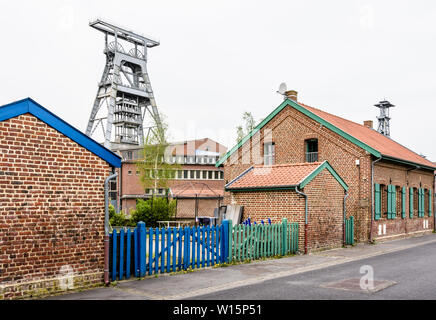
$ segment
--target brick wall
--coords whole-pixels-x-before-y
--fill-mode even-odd
[[[434,230],[434,197],[432,197],[433,201],[432,212],[432,217],[429,217],[426,209],[423,219],[417,217],[417,207],[414,208],[415,212],[412,219],[409,216],[409,188],[423,188],[434,191],[433,182],[434,177],[432,172],[425,170],[408,170],[409,168],[384,161],[375,163],[374,174],[375,183],[386,185],[392,184],[400,188],[406,185],[406,216],[402,219],[400,206],[401,200],[401,196],[397,193],[397,211],[395,219],[387,219],[387,216],[383,211],[380,220],[374,221],[372,230],[374,238],[381,240],[401,236],[417,234]],[[425,219],[429,222],[424,224]]]
[[[142,195],[145,193],[145,189],[141,183],[139,174],[137,174],[138,168],[134,162],[123,161],[122,166],[122,171],[121,186],[121,196],[126,195]],[[224,180],[190,179],[175,179],[168,182],[169,187],[173,187],[186,184],[190,181],[193,182],[198,182],[207,184],[210,188],[215,189],[220,188],[221,190],[224,186]],[[177,170],[211,170],[216,171],[217,169],[214,165],[183,165]],[[129,170],[131,173],[129,176]]]
[[[275,163],[277,164],[305,162],[305,139],[318,138],[319,161],[327,160],[349,187],[349,196],[347,200],[347,213],[355,217],[355,234],[357,239],[361,241],[367,240],[369,235],[371,203],[371,156],[360,148],[291,107],[286,107],[267,124],[251,140],[247,142],[224,163],[224,179],[226,183],[232,180],[252,165],[263,163],[263,146],[264,138],[271,131],[272,140],[275,144]],[[225,193],[225,203],[230,203],[229,194]],[[356,165],[356,160],[360,160],[360,165]]]
[[[308,197],[308,247],[312,250],[324,248],[330,248],[342,246],[343,242],[343,203],[345,194],[345,190],[331,174],[327,170],[323,170],[304,188],[304,192]]]
[[[26,114],[0,123],[0,298],[17,298],[60,290],[56,280],[63,266],[70,266],[74,272],[75,287],[101,283],[104,270],[104,180],[109,174],[110,166],[103,160],[31,115]]]
[[[272,223],[277,223],[281,222],[283,218],[287,218],[288,222],[299,222],[299,236],[300,252],[303,248],[304,238],[304,223],[305,219],[304,215],[305,205],[304,198],[292,190],[285,190],[281,191],[267,191],[245,192],[237,192],[231,193],[231,202],[244,206],[242,221],[250,217],[253,222],[255,221],[259,224],[263,219],[266,224],[269,217]]]
[[[302,191],[307,194],[308,200],[308,249],[311,250],[341,246],[343,237],[343,209],[344,189],[331,174],[326,170],[322,170]],[[262,219],[266,222],[269,217],[273,223],[277,223],[281,222],[283,218],[287,218],[288,222],[299,222],[299,247],[300,251],[304,251],[305,202],[303,196],[298,194],[293,190],[284,190],[280,191],[233,192],[231,192],[231,202],[244,206],[244,210],[243,219],[250,217],[252,221],[260,222]]]
[[[143,195],[145,194],[145,190],[140,180],[140,174],[136,172],[138,171],[136,164],[132,161],[123,161],[122,165],[121,180],[118,181],[118,191],[120,197],[126,196]],[[173,188],[178,187],[190,189],[189,183],[200,183],[205,185],[204,190],[210,193],[209,188],[213,190],[224,190],[224,180],[192,179],[175,179],[168,181],[168,187]],[[129,196],[129,199],[122,199],[121,208],[126,214],[130,214],[130,211],[136,208],[136,200]],[[217,171],[216,167],[212,165],[182,165],[178,170],[210,170]],[[191,206],[187,200],[182,205],[181,211],[187,213],[181,215],[184,216],[193,218],[195,216],[189,212],[195,212],[190,209]],[[207,207],[211,207],[210,200],[204,201],[200,199],[202,211],[208,211]],[[129,176],[129,170],[131,173]],[[198,185],[196,188],[200,188]],[[222,191],[220,195],[222,196]]]

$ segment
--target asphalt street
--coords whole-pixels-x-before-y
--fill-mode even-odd
[[[210,299],[255,299],[269,300],[282,299],[405,299],[415,299],[419,300],[436,299],[436,278],[433,273],[436,265],[436,242],[400,251],[385,254],[365,259],[307,272],[291,276],[269,280],[264,282],[190,298],[195,300]],[[360,273],[362,266],[372,266],[375,283],[383,279],[388,287],[376,292],[361,289],[359,285],[347,289],[325,288],[326,284],[352,279],[358,279],[351,281],[360,284],[361,276],[368,276],[367,271]],[[366,271],[369,267],[363,267]]]
[[[151,276],[141,280],[134,278],[118,282],[114,285],[47,297],[44,299],[91,300],[145,300],[222,299],[229,300],[252,299],[268,300],[283,299],[412,299],[420,300],[436,299],[436,281],[433,270],[436,265],[436,233],[428,235],[378,243],[374,245],[361,243],[351,247],[328,250],[306,255],[299,255],[274,259],[260,260],[245,264],[240,264],[217,268],[210,267],[191,272],[172,275],[163,273],[156,276]],[[362,289],[361,284],[369,285],[372,273],[374,288]]]

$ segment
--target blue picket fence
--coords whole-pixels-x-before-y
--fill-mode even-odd
[[[142,277],[155,274],[207,267],[226,262],[232,261],[234,242],[235,227],[232,226],[231,220],[224,220],[220,226],[208,226],[177,228],[146,228],[145,223],[140,222],[135,229],[115,230],[110,235],[110,277],[111,281],[127,279],[131,277]],[[285,242],[297,238],[296,244],[289,250],[284,250],[283,254],[292,253],[298,251],[298,223],[297,228],[289,229]]]
[[[227,257],[228,237],[228,224],[223,224],[218,226],[174,228],[145,228],[145,223],[139,223],[137,229],[124,231],[122,228],[118,233],[115,229],[110,236],[110,277],[112,281],[125,279],[129,279],[132,275],[138,277],[149,275],[206,267],[225,262]]]

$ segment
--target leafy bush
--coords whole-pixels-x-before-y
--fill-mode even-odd
[[[132,211],[132,216],[130,220],[136,225],[140,221],[144,221],[147,227],[155,227],[158,225],[157,221],[169,220],[175,215],[176,205],[176,200],[171,200],[169,201],[165,198],[153,198],[155,199],[143,200],[141,199],[137,201],[136,210]]]
[[[109,205],[109,221],[111,226],[113,227],[132,226],[136,226],[136,223],[135,223],[125,215],[123,211],[118,212],[117,214],[115,208],[111,205]]]
[[[126,220],[128,220],[123,212],[122,211],[119,213],[114,213],[112,217],[111,219],[110,217],[110,222],[111,226],[126,226]]]
[[[113,205],[111,204],[110,203],[108,208],[109,210],[109,219],[112,219],[116,213],[116,211]]]

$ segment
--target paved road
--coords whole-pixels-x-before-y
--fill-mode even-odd
[[[374,245],[362,244],[349,248],[341,248],[310,254],[229,266],[225,268],[217,268],[201,269],[192,273],[172,275],[164,274],[142,280],[119,281],[117,285],[50,297],[47,299],[76,299],[83,300],[101,299],[105,300],[146,299],[236,299],[389,299],[436,299],[436,278],[433,273],[436,265],[436,234],[430,234],[425,236],[381,243]],[[364,265],[370,265],[374,269],[375,289],[383,289],[376,292],[361,291],[359,283],[362,276],[359,269]],[[327,284],[346,280],[341,289],[323,287]]]
[[[425,245],[361,260],[281,278],[275,279],[252,285],[195,297],[192,299],[241,299],[263,299],[267,300],[280,299],[416,299],[420,300],[429,299],[436,299],[436,279],[434,271],[436,266],[436,242]],[[360,285],[352,291],[348,290],[327,288],[321,287],[327,283],[337,282],[346,279],[356,279],[357,284],[362,276],[359,269],[364,265],[372,266],[375,280],[388,280],[390,286],[377,292],[368,292],[360,289]]]

